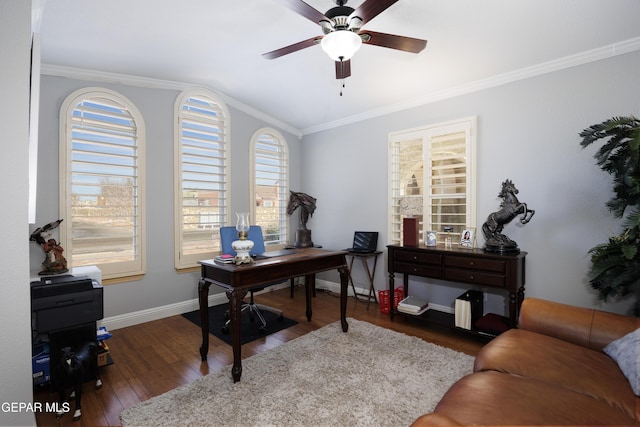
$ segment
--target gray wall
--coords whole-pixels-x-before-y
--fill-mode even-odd
[[[33,411],[5,409],[6,404],[26,404],[32,402],[31,351],[30,325],[31,321],[28,267],[28,189],[29,85],[31,38],[31,2],[18,2],[7,0],[0,0],[0,57],[2,61],[0,72],[0,127],[2,131],[0,163],[0,170],[3,176],[3,183],[0,187],[0,195],[4,203],[0,228],[0,234],[6,244],[0,269],[2,276],[0,283],[0,347],[2,351],[0,370],[0,400],[3,406],[0,416],[0,425],[36,425]]]
[[[387,241],[387,135],[392,132],[474,115],[478,116],[477,230],[479,246],[484,243],[480,228],[490,213],[498,209],[500,201],[497,195],[505,178],[512,179],[520,191],[519,198],[537,212],[531,222],[523,227],[515,220],[503,230],[528,253],[526,268],[526,295],[615,312],[627,312],[631,301],[609,304],[600,303],[588,286],[586,275],[589,267],[588,250],[619,231],[619,225],[605,208],[605,203],[611,196],[612,178],[596,166],[593,156],[597,147],[581,149],[578,133],[587,127],[616,115],[640,115],[640,79],[636,76],[640,66],[640,52],[579,66],[387,115],[362,122],[305,136],[302,150],[303,188],[318,199],[318,209],[308,225],[313,231],[314,241],[336,249],[348,246],[355,229],[378,230],[381,234],[379,247],[383,248]],[[434,281],[415,280],[410,292],[428,297],[433,303],[450,307],[463,288],[451,289],[437,285],[423,286]],[[378,262],[375,284],[377,289],[386,289],[386,262]],[[486,304],[498,312],[504,308],[504,299],[491,297]],[[336,274],[324,274],[324,280],[338,281]]]
[[[174,267],[173,242],[173,127],[174,102],[180,90],[133,86],[49,76],[43,76],[41,83],[40,118],[40,134],[37,215],[36,224],[41,225],[58,218],[58,160],[59,114],[61,104],[68,95],[79,88],[97,86],[115,90],[133,102],[140,111],[144,119],[146,130],[146,145],[147,247],[147,272],[141,280],[107,285],[104,294],[104,318],[124,315],[196,299],[199,272],[177,273]],[[229,106],[231,122],[231,156],[232,160],[231,195],[231,212],[248,211],[251,200],[249,193],[249,147],[250,139],[256,130],[269,124],[233,107]],[[290,184],[292,189],[299,189],[300,177],[299,161],[300,153],[300,140],[284,130],[278,129],[286,139],[290,150]],[[31,270],[37,271],[43,259],[42,250],[34,243],[31,248]],[[220,289],[212,286],[210,294],[219,293]]]
[[[586,127],[615,115],[639,114],[640,83],[631,72],[640,68],[640,53],[636,52],[390,114],[353,124],[304,136],[301,144],[296,137],[282,130],[291,150],[291,188],[309,193],[318,199],[318,208],[308,225],[312,229],[314,242],[327,248],[340,249],[349,246],[355,229],[377,230],[381,233],[380,248],[387,243],[387,136],[391,132],[473,115],[478,116],[478,159],[477,226],[479,230],[487,215],[498,208],[500,201],[497,196],[502,181],[512,178],[520,192],[520,199],[537,211],[533,220],[524,227],[513,221],[504,231],[528,252],[526,295],[617,312],[626,312],[631,302],[601,304],[588,287],[586,276],[589,264],[588,250],[620,228],[604,206],[611,194],[611,179],[594,164],[594,149],[580,149],[578,133]],[[103,86],[120,92],[136,104],[144,117],[147,131],[148,272],[141,281],[108,285],[105,294],[105,317],[120,316],[195,299],[198,272],[177,274],[173,268],[172,147],[172,114],[177,90],[99,83],[44,75],[42,81],[37,224],[46,223],[58,216],[58,118],[60,105],[69,93],[84,86]],[[232,125],[232,208],[234,212],[248,208],[248,140],[255,130],[268,124],[230,106]],[[422,286],[427,280],[415,279],[412,293],[428,297],[434,304],[450,307],[464,287]],[[382,258],[378,264],[375,283],[376,289],[386,289],[386,261]],[[505,311],[504,297],[491,294],[486,305],[492,311]],[[31,246],[31,268],[37,269],[42,257],[40,248]],[[365,278],[360,270],[353,273],[357,284],[365,287]],[[325,273],[319,279],[338,283],[337,274]],[[478,232],[478,244],[483,245],[483,236]]]

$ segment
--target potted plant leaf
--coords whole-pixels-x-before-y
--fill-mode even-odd
[[[580,133],[582,148],[601,140],[603,144],[594,156],[597,164],[603,170],[611,174],[613,178],[613,190],[615,195],[605,204],[611,213],[622,220],[623,229],[621,234],[610,237],[608,242],[597,245],[589,251],[592,264],[589,272],[590,286],[597,291],[600,299],[606,301],[611,298],[628,298],[635,297],[635,302],[632,308],[633,315],[640,317],[640,121],[632,116],[626,117],[615,117],[591,126]]]

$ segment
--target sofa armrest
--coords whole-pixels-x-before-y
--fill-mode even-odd
[[[522,305],[519,318],[519,328],[550,336],[595,350],[600,351],[609,343],[640,327],[640,318],[605,312],[598,310],[583,308],[535,298],[526,298]]]

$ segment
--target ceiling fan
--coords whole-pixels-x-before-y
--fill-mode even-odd
[[[324,14],[309,5],[301,0],[281,0],[287,7],[304,17],[321,26],[324,36],[317,36],[261,55],[268,59],[274,59],[297,51],[305,48],[321,44],[323,49],[335,61],[336,79],[343,79],[351,75],[350,59],[363,43],[414,53],[419,53],[425,48],[427,41],[420,39],[377,32],[361,29],[364,25],[399,0],[366,0],[356,9],[346,6],[347,0],[333,0],[338,5],[330,9]]]

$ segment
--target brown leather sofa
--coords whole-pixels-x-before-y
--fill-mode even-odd
[[[640,328],[640,319],[596,310],[586,309],[528,297],[522,304],[518,329],[511,329],[489,342],[476,357],[473,373],[459,380],[445,394],[432,413],[420,417],[413,423],[412,427],[459,425],[640,425],[640,397],[635,395],[628,380],[615,361],[602,351],[606,345]]]

